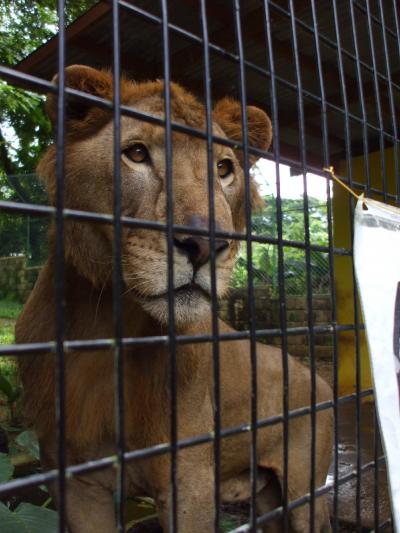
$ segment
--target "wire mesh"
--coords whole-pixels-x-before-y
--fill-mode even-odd
[[[332,530],[341,531],[346,521],[346,511],[342,511],[342,488],[352,482],[355,488],[350,530],[381,530],[392,527],[390,516],[381,514],[383,460],[376,421],[373,428],[373,456],[365,455],[364,401],[373,399],[372,387],[366,386],[362,358],[363,326],[358,305],[352,262],[352,226],[350,221],[339,239],[333,232],[341,232],[336,189],[321,168],[338,163],[343,180],[353,189],[392,203],[399,203],[397,105],[399,86],[393,51],[400,51],[400,36],[397,3],[345,1],[298,3],[265,0],[254,5],[255,18],[250,19],[245,1],[222,2],[231,23],[232,41],[220,39],[213,22],[222,23],[219,3],[161,0],[156,10],[133,1],[112,0],[107,15],[112,32],[111,63],[113,86],[111,99],[69,87],[64,73],[69,57],[64,0],[58,0],[57,83],[14,66],[0,66],[1,79],[29,91],[50,93],[57,99],[57,123],[55,135],[57,162],[56,196],[54,206],[24,194],[19,179],[8,175],[8,191],[0,201],[0,231],[6,235],[8,221],[20,217],[43,222],[40,232],[50,220],[55,226],[55,336],[45,341],[0,345],[0,357],[39,358],[45,353],[54,355],[56,375],[57,468],[0,483],[0,497],[6,501],[27,488],[56,482],[59,532],[67,529],[66,489],[68,481],[112,467],[117,471],[115,494],[117,530],[125,531],[130,467],[161,456],[169,457],[167,499],[158,506],[164,529],[172,532],[188,533],[179,522],[184,519],[185,473],[179,469],[183,452],[209,445],[213,464],[212,527],[216,533],[224,526],[223,485],[226,474],[223,467],[224,443],[235,436],[248,433],[249,503],[240,524],[230,525],[229,532],[253,531],[277,522],[281,530],[316,531],[318,499],[330,493]],[[73,339],[67,336],[65,226],[70,221],[112,231],[112,275],[113,339],[103,335]],[[112,350],[114,354],[115,454],[68,462],[65,403],[65,357]],[[69,102],[76,102],[112,113],[113,203],[112,213],[65,207],[65,167],[69,164],[65,133]],[[155,335],[125,336],[126,311],[124,307],[123,236],[138,229],[165,235],[167,271],[168,324]],[[168,349],[168,407],[169,441],[131,449],[126,442],[126,405],[125,352],[130,349]],[[158,221],[135,217],[123,202],[121,165],[121,127],[130,118],[164,129],[166,217]],[[179,243],[190,236],[209,242],[211,312],[209,332],[202,335],[177,327],[174,254]],[[139,28],[142,23],[158,31],[158,59],[163,81],[163,112],[158,114],[126,104],[121,97],[121,71],[127,62],[123,26],[124,16]],[[178,387],[181,382],[180,347],[212,345],[212,423],[202,433],[186,437],[180,425]],[[176,193],[174,135],[205,142],[208,223],[194,227],[185,220],[176,220],[173,206]],[[216,220],[214,146],[225,146],[243,154],[245,231],[221,230]],[[248,342],[250,366],[250,395],[242,400],[250,405],[248,422],[225,428],[222,423],[221,352],[229,342]],[[206,117],[199,127],[174,120],[172,86],[175,71],[196,85],[190,63],[176,69],[176,56],[183,42],[200,49],[202,98]],[[279,427],[283,437],[280,459],[280,502],[270,510],[259,513],[259,434],[267,427]],[[238,322],[228,316],[240,331],[226,331],[218,320],[223,306],[218,301],[218,242],[222,240],[243,244],[232,280],[246,311]],[[258,341],[279,345],[282,353],[282,395],[279,412],[267,418],[259,418]],[[310,421],[308,489],[304,494],[291,496],[289,449],[293,420]],[[231,88],[240,103],[240,116],[236,117],[240,138],[224,138],[213,125],[212,108],[217,95],[228,86],[216,74],[233,64]],[[303,338],[310,377],[307,406],[292,408],[289,401],[289,354],[295,340]],[[330,411],[333,415],[333,463],[327,483],[317,483],[317,414]],[[249,135],[248,103],[267,100],[273,127],[273,150],[259,149]],[[271,162],[275,192],[265,196],[267,206],[257,215],[251,213],[251,180],[264,173],[249,163],[251,156]],[[351,471],[341,471],[342,412],[345,406],[351,406],[355,436],[355,468]],[[333,398],[322,402],[317,400],[317,374],[320,364],[317,346],[320,336],[327,337]],[[345,339],[351,345],[355,371],[354,391],[343,391],[339,366]],[[302,196],[295,200],[284,197],[283,165],[289,166],[302,182]],[[366,521],[362,485],[373,471],[373,523]],[[258,317],[258,295],[268,294],[263,305],[271,309],[273,298],[278,303],[275,321]],[[349,281],[351,313],[343,314],[339,287],[345,271]],[[310,172],[326,183],[324,200],[315,200],[310,193]],[[30,232],[22,225],[27,244],[12,249],[8,242],[3,253],[8,256],[32,253]],[[298,324],[291,317],[293,296],[303,297],[302,318]],[[328,299],[328,316],[317,320],[317,299],[324,294]],[[307,507],[307,523],[301,527],[293,525],[294,510]],[[181,4],[196,14],[196,25],[179,16]],[[343,218],[352,221],[354,201],[350,197]],[[258,41],[250,35],[257,19],[262,26]],[[363,172],[355,171],[358,157]],[[238,303],[229,301],[235,315]],[[319,221],[317,237],[314,219]]]

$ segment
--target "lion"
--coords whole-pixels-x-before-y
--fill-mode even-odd
[[[277,424],[265,424],[257,430],[256,468],[257,512],[261,515],[281,505],[285,478],[289,502],[309,493],[312,467],[316,486],[324,486],[330,462],[332,439],[332,410],[319,410],[316,415],[315,462],[311,457],[311,417],[290,417],[287,429],[287,471],[285,475],[283,410],[284,392],[289,410],[309,406],[311,385],[310,370],[289,356],[287,372],[289,386],[284,390],[282,351],[278,348],[257,343],[257,418],[262,419],[277,416]],[[172,131],[173,223],[193,228],[193,234],[174,232],[173,267],[174,321],[177,336],[212,335],[211,287],[208,191],[207,150],[206,139]],[[112,271],[114,234],[112,224],[66,218],[64,225],[65,283],[65,340],[81,340],[114,338]],[[65,435],[67,464],[77,464],[116,453],[114,349],[84,349],[65,352]],[[111,109],[97,107],[88,100],[68,97],[66,106],[64,199],[66,208],[108,214],[113,213],[113,115]],[[168,334],[168,255],[165,231],[143,226],[123,225],[121,239],[123,290],[122,301],[123,337],[134,338]],[[123,349],[124,378],[125,450],[138,450],[170,441],[171,405],[169,352],[166,344],[127,343]],[[137,219],[167,223],[165,133],[164,126],[125,115],[121,116],[121,215]],[[245,185],[242,151],[215,142],[213,146],[214,174],[216,297],[226,296],[240,241],[228,236],[245,230]],[[213,350],[211,341],[176,344],[176,373],[177,437],[182,440],[214,431]],[[179,533],[206,533],[214,531],[214,445],[210,441],[178,449],[176,470],[177,504],[176,522]],[[43,469],[57,469],[55,354],[43,353],[18,359],[24,390],[26,416],[39,437]],[[110,468],[66,479],[66,519],[69,533],[112,533],[116,528],[113,494],[116,488],[116,469]],[[222,428],[249,427],[251,419],[251,369],[249,340],[229,339],[219,342],[220,372],[220,415]],[[56,335],[56,305],[53,288],[55,276],[55,231],[49,231],[49,257],[15,327],[17,343],[52,341]],[[162,531],[170,532],[171,464],[170,454],[160,454],[126,463],[126,495],[152,497],[156,503]],[[246,501],[251,496],[251,432],[244,431],[221,438],[220,461],[220,497],[222,502]],[[162,119],[164,115],[163,81],[136,83],[122,76],[120,103]],[[112,73],[74,64],[65,70],[65,86],[111,101],[113,97]],[[204,106],[181,86],[171,83],[171,114],[174,122],[205,131],[206,117]],[[241,109],[239,102],[225,97],[213,109],[213,134],[219,137],[242,142]],[[267,151],[272,139],[271,123],[266,113],[255,106],[246,107],[250,146]],[[51,204],[56,202],[56,146],[50,146],[39,163],[38,172],[46,184]],[[310,507],[304,504],[290,509],[290,531],[303,532],[310,530]],[[331,529],[324,495],[315,499],[315,531],[325,532]],[[325,402],[331,398],[330,387],[316,375],[316,401]],[[49,94],[46,108],[54,126],[57,121],[57,97]],[[284,524],[280,515],[261,526],[263,531],[282,531]],[[254,207],[262,203],[255,183],[250,183],[251,201]],[[221,334],[233,333],[229,326],[220,320],[217,326]],[[58,488],[49,484],[49,492],[57,503]],[[251,154],[249,166],[258,158]]]

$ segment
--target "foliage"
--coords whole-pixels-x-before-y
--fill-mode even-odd
[[[0,318],[7,319],[17,319],[22,309],[22,304],[19,303],[14,301],[0,300]]]
[[[1,328],[0,333],[0,344],[12,344],[14,339],[14,325],[6,321],[4,321],[0,320],[0,324]]]
[[[51,130],[49,121],[44,111],[44,96],[27,91],[0,80],[0,199],[37,203],[46,203],[46,198],[42,184],[30,173],[34,172],[40,154],[51,141]],[[42,0],[35,2],[24,0],[1,0],[0,5],[0,64],[12,67],[54,35],[57,30],[58,19],[54,0]],[[46,255],[44,246],[47,221],[43,219],[36,219],[34,223],[26,217],[0,213],[0,256],[24,253],[32,259],[32,263],[39,264]],[[66,20],[68,24],[94,4],[95,0],[66,1]],[[27,177],[15,177],[22,174]]]
[[[44,96],[17,87],[0,80],[0,199],[19,202],[46,203],[46,198],[42,184],[30,173],[34,172],[41,152],[51,141],[50,124],[44,111]],[[40,0],[33,2],[26,0],[1,0],[0,5],[0,64],[12,67],[54,35],[57,30],[56,2],[52,0]],[[1,212],[0,217],[0,255],[28,254],[34,263],[39,263],[45,255],[45,234],[47,230],[47,221]],[[1,533],[19,533],[23,531],[34,533],[49,533],[57,530],[57,513],[47,508],[23,502],[15,507],[0,503]],[[10,359],[3,358],[0,365],[0,391],[9,404],[14,404],[19,395],[19,388],[15,363]],[[20,305],[2,301],[0,305],[0,343],[13,343],[14,321],[20,311]],[[16,439],[13,448],[24,452],[37,459],[38,455],[37,440],[31,431],[23,431]],[[66,0],[66,23],[70,22],[94,4],[96,0]],[[13,455],[0,454],[0,483],[13,477]],[[14,176],[23,174],[23,178]]]
[[[28,533],[54,533],[58,528],[58,515],[54,510],[48,509],[42,506],[38,506],[28,503],[20,503],[15,510],[12,510],[4,504],[0,502],[0,519],[2,526],[1,533],[21,533],[22,531]]]
[[[262,243],[252,243],[253,285],[269,285],[274,293],[278,292],[279,267],[278,262],[278,248],[276,244]],[[303,294],[306,289],[306,263],[305,252],[300,248],[284,246],[284,272],[285,284],[287,292],[293,294]],[[282,236],[284,240],[301,242],[305,242],[304,209],[304,198],[298,199],[282,199]],[[327,245],[328,236],[326,204],[315,198],[308,197],[309,209],[310,240],[312,244]],[[273,196],[265,197],[266,205],[262,212],[254,215],[252,223],[252,235],[277,238],[277,223],[276,200]],[[327,254],[319,252],[311,252],[311,274],[313,290],[321,292],[326,288],[329,282],[329,264]],[[232,283],[234,287],[243,287],[247,285],[248,276],[246,243],[243,243],[234,272]]]
[[[16,443],[23,449],[27,451],[33,459],[40,460],[40,455],[39,444],[36,436],[34,432],[30,430],[26,430],[20,433],[16,439]]]
[[[11,479],[14,471],[14,467],[10,459],[9,455],[4,453],[0,453],[0,483],[3,483]]]
[[[2,533],[19,533],[22,531],[29,533],[52,533],[57,530],[58,518],[57,512],[46,508],[51,499],[47,498],[45,503],[40,506],[25,502],[20,503],[15,507],[14,500],[4,503],[0,501],[0,520]],[[20,464],[25,464],[35,462],[39,460],[39,447],[37,439],[35,435],[32,431],[24,431],[19,434],[15,440],[15,445],[10,446],[10,453],[0,453],[0,483],[6,482],[12,479],[14,474],[14,464],[18,464],[17,459]],[[20,462],[22,457],[23,463]],[[16,453],[20,455],[12,455]]]

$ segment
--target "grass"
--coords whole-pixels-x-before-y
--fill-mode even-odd
[[[11,301],[5,300],[0,300],[0,319],[9,319],[16,320],[18,317],[22,309],[22,304],[18,302]]]
[[[22,304],[12,301],[4,300],[0,300],[0,344],[12,344],[14,341],[14,332],[15,322],[20,313],[22,309]]]
[[[9,394],[17,391],[19,385],[19,381],[16,362],[13,357],[2,357],[0,360],[0,397],[2,408],[0,408],[0,420],[7,423],[10,422],[15,402],[15,398],[11,401]],[[15,339],[14,334],[15,322],[22,309],[22,304],[7,300],[0,300],[0,344],[13,344]]]
[[[0,318],[0,344],[13,344],[14,340],[14,321],[7,320],[3,319]]]

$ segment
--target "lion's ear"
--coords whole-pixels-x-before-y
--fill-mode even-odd
[[[223,130],[229,139],[236,140],[241,142],[243,138],[242,133],[241,106],[239,102],[227,97],[219,101],[214,108],[213,117]],[[272,140],[272,127],[271,122],[267,114],[262,110],[254,106],[247,106],[248,141],[250,146],[264,150],[268,149]],[[259,194],[257,186],[252,178],[250,182],[251,203],[254,210],[260,210],[265,206],[264,201]],[[259,158],[257,155],[249,154],[249,162],[252,166]],[[238,149],[236,152],[241,165],[243,162],[243,151]]]
[[[107,71],[102,71],[83,65],[73,65],[65,68],[65,87],[78,90],[92,95],[111,100],[113,96],[113,86],[111,73]],[[86,102],[81,99],[66,96],[66,119],[67,125],[81,125],[88,115],[90,110],[94,106],[88,101]],[[47,99],[47,112],[54,127],[57,119],[57,95],[54,93],[50,93]],[[51,80],[56,86],[58,83],[58,74]]]
[[[213,117],[223,130],[229,139],[242,141],[241,106],[239,102],[227,97],[216,103],[213,113]],[[272,137],[272,127],[271,122],[267,114],[262,110],[254,106],[247,106],[248,141],[250,146],[264,150],[268,149],[271,143]],[[248,159],[252,166],[260,157],[250,154]],[[243,158],[238,150],[239,161]]]

